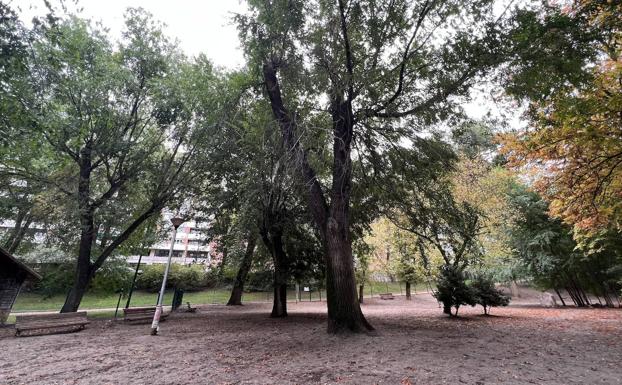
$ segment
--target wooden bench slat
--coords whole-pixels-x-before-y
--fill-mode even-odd
[[[82,317],[78,318],[73,318],[61,320],[47,320],[43,319],[31,320],[24,322],[25,321],[14,322],[18,325],[26,325],[43,323],[44,324],[58,324],[60,325],[71,322],[88,322],[86,317]]]
[[[144,321],[153,319],[157,307],[136,307],[134,308],[128,308],[124,309],[124,320],[129,322],[136,321]],[[159,319],[164,320],[168,315],[168,313],[162,313]]]
[[[42,319],[44,320],[65,319],[69,319],[78,317],[82,317],[86,318],[88,312],[82,311],[83,312],[61,313],[50,313],[42,314],[20,315],[16,315],[16,320],[20,320],[25,321]]]
[[[17,335],[22,335],[21,332],[26,331],[38,331],[45,331],[41,333],[29,333],[26,335],[45,334],[58,333],[82,330],[89,323],[86,312],[75,312],[73,313],[55,313],[45,314],[16,316],[16,323],[15,327]]]
[[[150,312],[154,312],[156,309],[156,307],[134,307],[132,308],[127,308],[123,309],[125,313],[133,313]]]
[[[77,321],[75,322],[70,322],[61,324],[59,323],[51,324],[53,323],[30,324],[17,326],[14,328],[21,330],[49,329],[62,327],[69,326],[76,326],[85,325],[91,323],[88,321]]]

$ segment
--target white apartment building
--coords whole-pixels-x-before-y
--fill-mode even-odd
[[[210,266],[214,261],[216,245],[215,242],[206,243],[207,237],[205,233],[208,225],[198,224],[194,221],[189,221],[183,223],[178,229],[173,249],[172,262],[183,264],[193,264],[198,263]],[[142,257],[141,264],[166,264],[170,248],[170,238],[165,238],[154,244],[150,247],[149,254]],[[139,255],[127,257],[128,262],[134,264],[138,263]],[[170,231],[166,235],[170,236]]]

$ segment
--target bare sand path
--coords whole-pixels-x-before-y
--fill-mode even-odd
[[[465,308],[457,320],[443,316],[434,299],[423,293],[409,302],[399,297],[393,301],[367,300],[362,309],[378,331],[376,336],[359,335],[345,337],[325,334],[325,303],[290,303],[288,319],[269,319],[270,304],[254,304],[233,308],[218,305],[202,306],[197,314],[174,314],[164,323],[159,337],[149,336],[149,324],[133,325],[95,320],[83,332],[70,334],[15,338],[11,329],[0,329],[0,384],[345,384],[622,384],[620,367],[622,355],[622,311],[618,309],[548,309],[530,305],[525,300],[507,308],[494,309],[492,318],[481,316],[481,308]]]

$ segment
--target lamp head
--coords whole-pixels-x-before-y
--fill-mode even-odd
[[[185,222],[186,221],[182,218],[178,217],[173,217],[171,220],[172,223],[175,229],[177,229],[181,224]]]

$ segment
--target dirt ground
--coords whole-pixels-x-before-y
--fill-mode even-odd
[[[93,321],[86,330],[78,333],[16,338],[11,329],[0,329],[0,384],[356,384],[621,384],[620,361],[622,354],[622,311],[618,309],[551,309],[529,304],[534,298],[515,301],[510,307],[494,309],[492,317],[481,316],[481,308],[464,308],[459,319],[450,319],[442,315],[435,300],[425,293],[407,301],[399,297],[394,300],[367,299],[362,310],[377,329],[377,335],[334,336],[326,334],[325,302],[290,304],[288,319],[269,319],[269,304],[252,304],[235,308],[216,305],[201,307],[196,314],[174,314],[161,324],[160,336],[149,336],[149,324],[129,325],[107,321]]]

